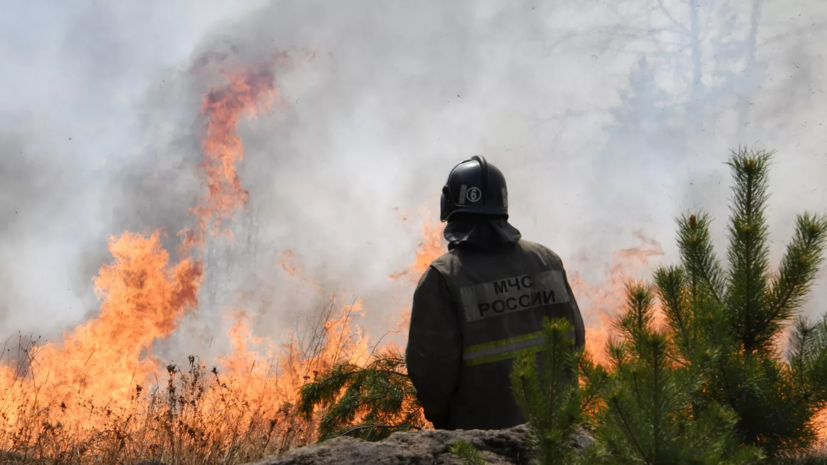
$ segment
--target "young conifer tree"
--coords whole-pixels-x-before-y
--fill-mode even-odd
[[[744,464],[756,462],[761,457],[757,449],[740,445],[732,429],[738,417],[728,408],[712,403],[701,413],[692,411],[709,368],[708,358],[697,364],[680,363],[676,358],[676,350],[667,333],[653,330],[654,300],[655,294],[647,284],[630,284],[627,288],[627,311],[615,322],[621,338],[610,343],[608,349],[611,361],[607,381],[601,390],[604,404],[598,412],[598,426],[595,431],[597,442],[596,459],[602,463],[635,464]]]
[[[519,356],[514,360],[511,376],[511,385],[515,400],[527,422],[531,430],[537,462],[541,465],[569,464],[574,460],[573,450],[568,443],[580,420],[581,404],[581,394],[578,388],[576,372],[580,355],[574,349],[574,342],[571,336],[573,329],[569,322],[563,319],[552,320],[544,319],[542,330],[545,340],[544,344],[535,348],[540,350],[536,354],[533,350]]]
[[[773,272],[769,264],[768,228],[765,213],[768,196],[768,172],[772,153],[740,149],[733,153],[729,161],[734,183],[729,225],[728,270],[724,269],[716,255],[709,234],[710,217],[703,212],[683,216],[678,221],[678,243],[681,254],[681,265],[657,269],[655,279],[674,343],[674,359],[681,364],[690,367],[707,366],[700,398],[693,401],[693,415],[701,415],[723,404],[737,413],[736,429],[742,442],[761,447],[772,456],[783,450],[809,445],[815,436],[811,419],[827,400],[827,384],[823,383],[827,346],[820,337],[824,330],[802,321],[794,328],[791,364],[780,358],[777,344],[798,313],[816,275],[827,237],[827,218],[806,213],[797,217],[795,234],[777,271]]]

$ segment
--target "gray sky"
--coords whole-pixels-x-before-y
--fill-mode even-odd
[[[256,331],[274,335],[325,300],[286,275],[277,263],[280,252],[292,248],[304,272],[324,285],[325,293],[347,290],[363,297],[371,324],[381,328],[388,316],[409,305],[410,287],[388,281],[387,276],[409,265],[419,239],[419,224],[400,221],[395,208],[411,211],[426,203],[436,215],[440,188],[452,165],[478,152],[502,169],[509,181],[513,222],[527,238],[548,245],[562,256],[570,271],[597,285],[606,279],[612,251],[642,245],[634,231],[660,243],[665,254],[653,263],[675,262],[674,216],[701,207],[716,216],[714,235],[724,258],[729,174],[723,162],[738,144],[779,150],[771,178],[770,218],[774,264],[791,234],[794,214],[806,210],[825,212],[827,185],[827,66],[821,44],[827,42],[827,4],[820,0],[576,1],[527,2],[276,1],[18,2],[3,1],[0,22],[0,220],[0,336],[20,331],[54,337],[94,314],[97,307],[90,279],[109,258],[106,246],[108,235],[165,228],[174,247],[176,231],[188,224],[187,210],[202,193],[198,175],[201,97],[208,87],[222,82],[218,69],[241,69],[287,51],[295,63],[272,65],[283,103],[240,128],[248,152],[240,174],[251,195],[249,208],[233,227],[238,240],[231,248],[220,242],[211,245],[199,309],[163,350],[223,351],[219,327],[223,310],[242,307],[261,314]],[[806,310],[822,312],[827,308],[824,273]],[[203,67],[204,57],[226,57]]]

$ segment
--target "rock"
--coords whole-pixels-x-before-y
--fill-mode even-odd
[[[491,465],[528,465],[532,456],[529,441],[529,430],[524,424],[510,429],[502,430],[469,430],[465,431],[429,430],[396,433],[384,440],[376,442],[368,442],[348,437],[335,438],[322,443],[297,449],[263,459],[254,465],[313,465],[330,464],[353,465],[401,465],[405,464],[428,465],[460,465],[461,461],[451,454],[449,446],[460,439],[464,439],[480,451],[487,462]],[[593,442],[591,436],[581,430],[572,437],[571,445],[577,449],[582,450]]]

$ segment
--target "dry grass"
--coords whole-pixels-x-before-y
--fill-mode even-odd
[[[293,405],[286,401],[274,408],[274,404],[264,399],[258,402],[246,395],[237,384],[224,382],[217,369],[208,370],[194,357],[190,357],[188,366],[184,369],[171,365],[167,367],[168,378],[165,386],[148,390],[136,385],[129,407],[125,409],[114,409],[87,399],[77,404],[71,413],[66,405],[42,405],[27,403],[11,406],[5,405],[0,417],[5,423],[0,433],[3,454],[0,458],[1,463],[58,463],[99,464],[134,463],[145,460],[176,464],[219,464],[244,463],[314,442],[315,425],[294,414]]]
[[[6,366],[13,370],[17,395],[0,392],[0,463],[132,464],[145,461],[169,464],[226,464],[245,463],[315,442],[319,413],[310,421],[297,414],[295,406],[299,387],[336,363],[360,358],[364,348],[353,342],[361,337],[358,327],[351,324],[351,309],[347,308],[340,314],[330,307],[323,312],[288,344],[279,358],[254,360],[246,373],[224,373],[216,367],[208,367],[195,356],[190,356],[185,366],[168,365],[162,377],[148,388],[134,383],[128,402],[117,407],[83,395],[83,386],[77,386],[77,394],[70,405],[42,397],[39,392],[49,381],[35,377],[38,361],[35,341],[21,340],[16,351],[4,349]]]

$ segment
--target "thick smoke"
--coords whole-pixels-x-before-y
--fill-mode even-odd
[[[730,149],[745,145],[779,150],[771,179],[772,258],[778,262],[798,211],[824,211],[827,173],[824,130],[827,63],[820,46],[827,38],[827,10],[819,0],[777,2],[722,0],[531,2],[344,2],[300,0],[271,2],[242,12],[225,5],[168,7],[155,2],[137,12],[120,5],[50,16],[56,23],[46,39],[18,29],[5,62],[20,65],[9,77],[0,77],[6,91],[23,87],[2,109],[3,121],[20,121],[2,140],[2,217],[5,223],[0,285],[11,290],[0,298],[4,335],[19,329],[55,333],[95,309],[90,278],[108,258],[104,245],[109,234],[164,228],[171,251],[178,231],[189,223],[187,211],[203,193],[197,166],[203,126],[198,110],[203,92],[222,81],[221,72],[269,62],[280,93],[269,112],[240,125],[247,155],[240,173],[251,202],[234,226],[234,242],[212,241],[199,312],[186,321],[184,331],[164,349],[222,352],[222,313],[235,308],[257,313],[256,333],[279,334],[304,314],[323,306],[332,292],[345,291],[364,297],[368,326],[379,334],[398,310],[409,306],[410,287],[390,281],[387,276],[410,265],[420,232],[415,209],[424,204],[436,215],[439,190],[451,166],[473,154],[482,154],[502,169],[509,182],[512,220],[526,238],[546,244],[562,256],[569,270],[594,283],[604,280],[612,251],[640,244],[636,230],[663,245],[662,263],[675,262],[674,216],[701,208],[715,215],[715,238],[724,259],[729,173],[724,164]],[[286,250],[294,251],[293,263],[323,288],[322,294],[285,273],[280,263]],[[827,305],[822,277],[806,311],[823,313]],[[31,204],[29,222],[13,219],[9,204]],[[45,22],[32,8],[22,14],[32,25]],[[19,148],[36,143],[38,156]],[[41,92],[58,97],[52,107]]]

